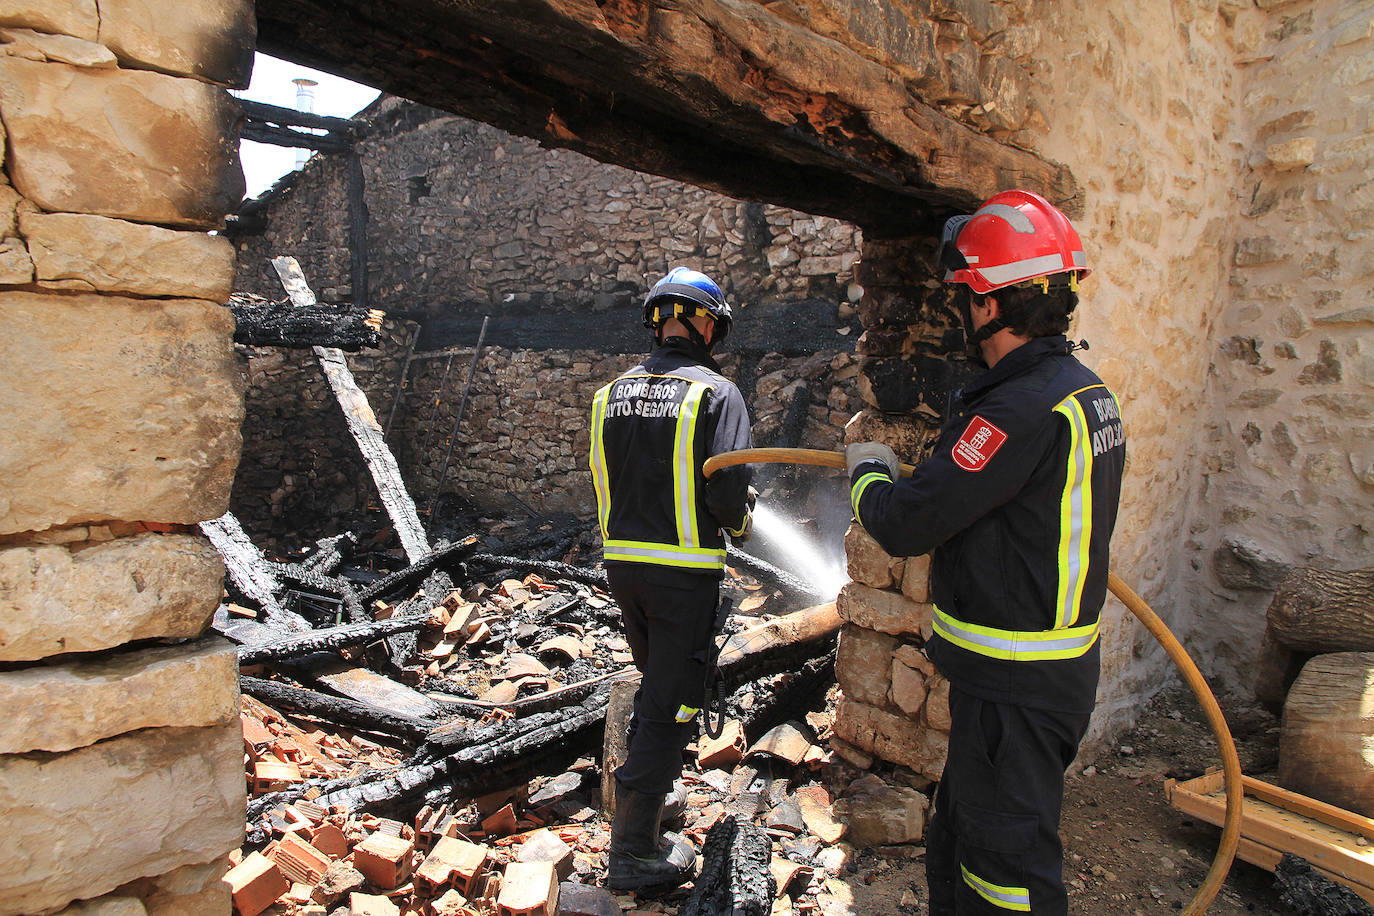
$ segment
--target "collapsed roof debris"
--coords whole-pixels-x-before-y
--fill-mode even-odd
[[[353,913],[619,913],[625,906],[598,886],[609,829],[594,806],[603,770],[595,763],[613,690],[634,672],[602,571],[577,564],[590,525],[554,526],[502,543],[492,531],[431,545],[373,421],[350,425],[380,488],[396,490],[387,506],[392,528],[369,538],[347,532],[322,539],[305,555],[273,561],[261,554],[231,515],[202,526],[228,562],[227,599],[216,615],[216,630],[239,644],[248,803],[248,839],[229,876],[238,912],[318,912],[345,902]],[[792,891],[801,912],[815,911],[819,881],[846,858],[833,847],[845,831],[828,813],[833,793],[815,780],[830,754],[817,745],[829,733],[825,716],[805,710],[831,686],[839,617],[833,604],[816,605],[812,587],[784,571],[732,549],[727,587],[745,611],[729,619],[720,664],[725,690],[722,732],[694,747],[699,769],[687,773],[694,800],[688,831],[704,846],[705,870],[681,913],[775,913],[775,895]],[[365,398],[327,358],[338,353],[315,349],[347,416],[371,418]],[[293,302],[307,308],[315,302],[293,258],[274,261]],[[381,548],[394,535],[404,550]],[[766,831],[754,821],[769,811]]]

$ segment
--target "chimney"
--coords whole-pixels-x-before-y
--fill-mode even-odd
[[[292,83],[296,86],[296,107],[298,111],[305,113],[314,113],[314,89],[319,83],[312,79],[302,77],[293,79]],[[311,151],[301,148],[297,152],[295,168],[300,169],[311,155]]]

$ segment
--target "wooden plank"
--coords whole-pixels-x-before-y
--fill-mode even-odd
[[[1322,814],[1332,820],[1344,821],[1321,809],[1322,803],[1309,799],[1294,798],[1294,794],[1251,778],[1242,780],[1246,794],[1242,802],[1242,838],[1281,852],[1290,852],[1303,858],[1336,880],[1351,887],[1374,888],[1374,846],[1359,844],[1365,834],[1329,824],[1284,805],[1292,803],[1298,808]],[[1165,790],[1170,803],[1181,811],[1209,823],[1220,826],[1225,820],[1225,801],[1222,772],[1217,771],[1183,783],[1167,779]]]
[[[416,563],[431,551],[412,499],[406,489],[396,462],[384,440],[382,431],[364,393],[354,379],[342,351],[335,348],[314,347],[314,351],[335,396],[343,410],[349,428],[377,485],[379,494],[410,562]],[[288,256],[273,258],[271,262],[293,304],[298,307],[314,306],[317,300],[304,278],[296,259]]]
[[[1340,829],[1363,836],[1374,842],[1374,820],[1344,809],[1259,780],[1253,777],[1243,776],[1242,781],[1247,793],[1278,806]]]

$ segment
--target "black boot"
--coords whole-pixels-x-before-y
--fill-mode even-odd
[[[696,853],[687,841],[672,834],[661,834],[660,827],[664,796],[644,794],[628,788],[616,780],[616,808],[612,826],[607,886],[616,891],[667,891],[679,886],[692,878],[696,861]]]

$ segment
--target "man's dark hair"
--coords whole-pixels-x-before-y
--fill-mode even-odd
[[[1015,335],[1032,338],[1066,334],[1069,328],[1069,317],[1078,304],[1078,294],[1065,286],[1050,286],[1048,292],[1042,292],[1038,286],[1011,286],[997,289],[983,296],[974,293],[976,303],[988,296],[994,297],[1000,306],[1000,318]]]

